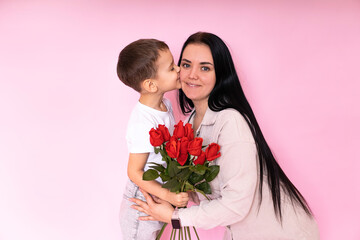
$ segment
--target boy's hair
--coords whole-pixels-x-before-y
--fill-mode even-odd
[[[168,45],[165,42],[154,39],[140,39],[133,42],[128,45],[120,52],[117,65],[117,74],[121,81],[126,85],[130,87],[139,92],[141,92],[141,83],[146,79],[156,77],[157,68],[156,63],[159,56],[159,51],[165,51],[169,49]]]

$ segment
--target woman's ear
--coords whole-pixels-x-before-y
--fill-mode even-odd
[[[157,91],[158,90],[157,85],[154,79],[145,79],[142,83],[142,89],[150,93],[153,93]]]

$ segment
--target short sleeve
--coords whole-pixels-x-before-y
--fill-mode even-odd
[[[130,123],[128,126],[127,134],[126,135],[126,139],[128,147],[128,151],[131,153],[144,153],[153,152],[154,150],[153,146],[150,143],[150,137],[149,132],[153,126],[149,124],[138,122],[134,123]]]
[[[167,108],[167,111],[168,109],[169,113],[172,113],[173,112],[172,105],[170,101],[171,100],[169,100],[165,98],[163,98],[163,102]]]

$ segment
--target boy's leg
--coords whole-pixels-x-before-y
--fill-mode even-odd
[[[138,186],[136,186],[133,182],[129,181],[126,187],[124,194],[124,198],[121,205],[120,214],[120,222],[123,238],[123,240],[151,240],[155,239],[159,231],[162,227],[163,223],[156,221],[142,221],[138,220],[139,216],[146,215],[130,207],[133,203],[127,200],[133,197],[141,199],[145,201],[145,198],[139,190]]]

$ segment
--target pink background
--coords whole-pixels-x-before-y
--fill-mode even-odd
[[[127,120],[138,95],[118,81],[115,70],[118,53],[127,44],[140,38],[157,38],[167,42],[177,61],[182,43],[190,34],[200,30],[213,32],[226,41],[230,48],[247,95],[265,135],[280,164],[311,205],[319,225],[322,239],[331,240],[346,239],[353,240],[360,239],[359,223],[360,219],[359,160],[360,110],[359,106],[360,18],[360,2],[344,0],[312,1],[283,0],[205,1],[179,1],[171,3],[164,1],[50,1],[0,0],[0,236],[0,240],[62,240],[67,239],[110,240],[121,239],[118,218],[119,207],[126,178],[127,151],[124,137]],[[222,228],[200,232],[202,239],[220,239]],[[169,98],[176,104],[174,93]]]

